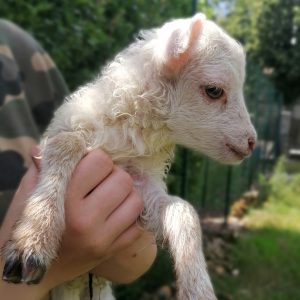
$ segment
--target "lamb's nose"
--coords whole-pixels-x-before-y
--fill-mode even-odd
[[[248,148],[250,152],[251,150],[251,153],[254,149],[256,145],[256,139],[254,137],[250,137],[249,139],[248,137]]]

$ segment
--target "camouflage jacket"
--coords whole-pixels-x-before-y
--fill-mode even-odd
[[[31,147],[38,142],[40,134],[44,131],[53,114],[55,109],[69,92],[64,80],[61,74],[49,56],[43,49],[29,34],[10,22],[0,19],[0,225],[1,223],[15,190],[18,185],[20,180],[31,160],[29,154]]]

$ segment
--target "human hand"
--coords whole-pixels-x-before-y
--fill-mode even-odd
[[[133,278],[147,269],[154,259],[156,252],[156,247],[149,247],[153,250],[144,252],[150,259],[143,270],[132,270],[132,266],[128,273],[124,264],[119,263],[125,260],[120,259],[120,252],[126,248],[131,249],[135,247],[140,247],[140,242],[149,240],[149,234],[144,232],[138,225],[136,221],[143,207],[143,202],[134,188],[130,176],[124,171],[114,165],[109,157],[103,151],[95,150],[85,156],[76,167],[67,189],[65,203],[65,211],[66,227],[58,259],[52,265],[39,286],[44,286],[43,290],[48,290],[65,281],[69,280],[98,266],[97,273],[105,277],[107,266],[112,263],[117,274],[126,273]],[[24,206],[24,202],[37,182],[38,170],[36,166],[32,165],[23,179],[18,190],[5,220],[2,234],[1,229],[1,244],[5,241],[15,221],[20,214]],[[109,273],[108,277],[114,281],[114,274]],[[125,276],[122,281],[127,281]]]

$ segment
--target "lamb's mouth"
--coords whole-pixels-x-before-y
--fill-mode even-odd
[[[242,160],[249,155],[249,153],[244,151],[243,151],[237,147],[230,144],[226,143],[226,146],[227,148],[230,152],[231,153],[240,160]]]

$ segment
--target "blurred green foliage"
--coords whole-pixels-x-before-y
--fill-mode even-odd
[[[252,61],[256,61],[264,71],[273,81],[278,90],[282,92],[286,103],[290,103],[296,100],[300,95],[300,87],[299,83],[300,71],[300,4],[299,0],[258,0],[254,1],[240,0],[219,0],[218,3],[227,3],[228,11],[226,15],[219,20],[233,36],[237,38],[245,46],[248,56]]]
[[[298,207],[300,210],[300,174],[298,168],[298,172],[291,173],[287,173],[287,170],[289,162],[283,157],[282,157],[277,163],[274,173],[271,177],[269,182],[270,186],[270,201],[279,201],[283,205],[291,207]]]
[[[150,28],[160,25],[166,20],[177,17],[188,16],[192,14],[192,5],[191,0],[175,0],[171,1],[163,0],[148,0],[125,1],[101,0],[42,0],[38,1],[30,0],[2,0],[0,7],[0,16],[14,22],[33,34],[35,37],[50,54],[62,72],[68,85],[73,89],[91,79],[99,70],[104,63],[133,40],[134,35],[141,29]]]

